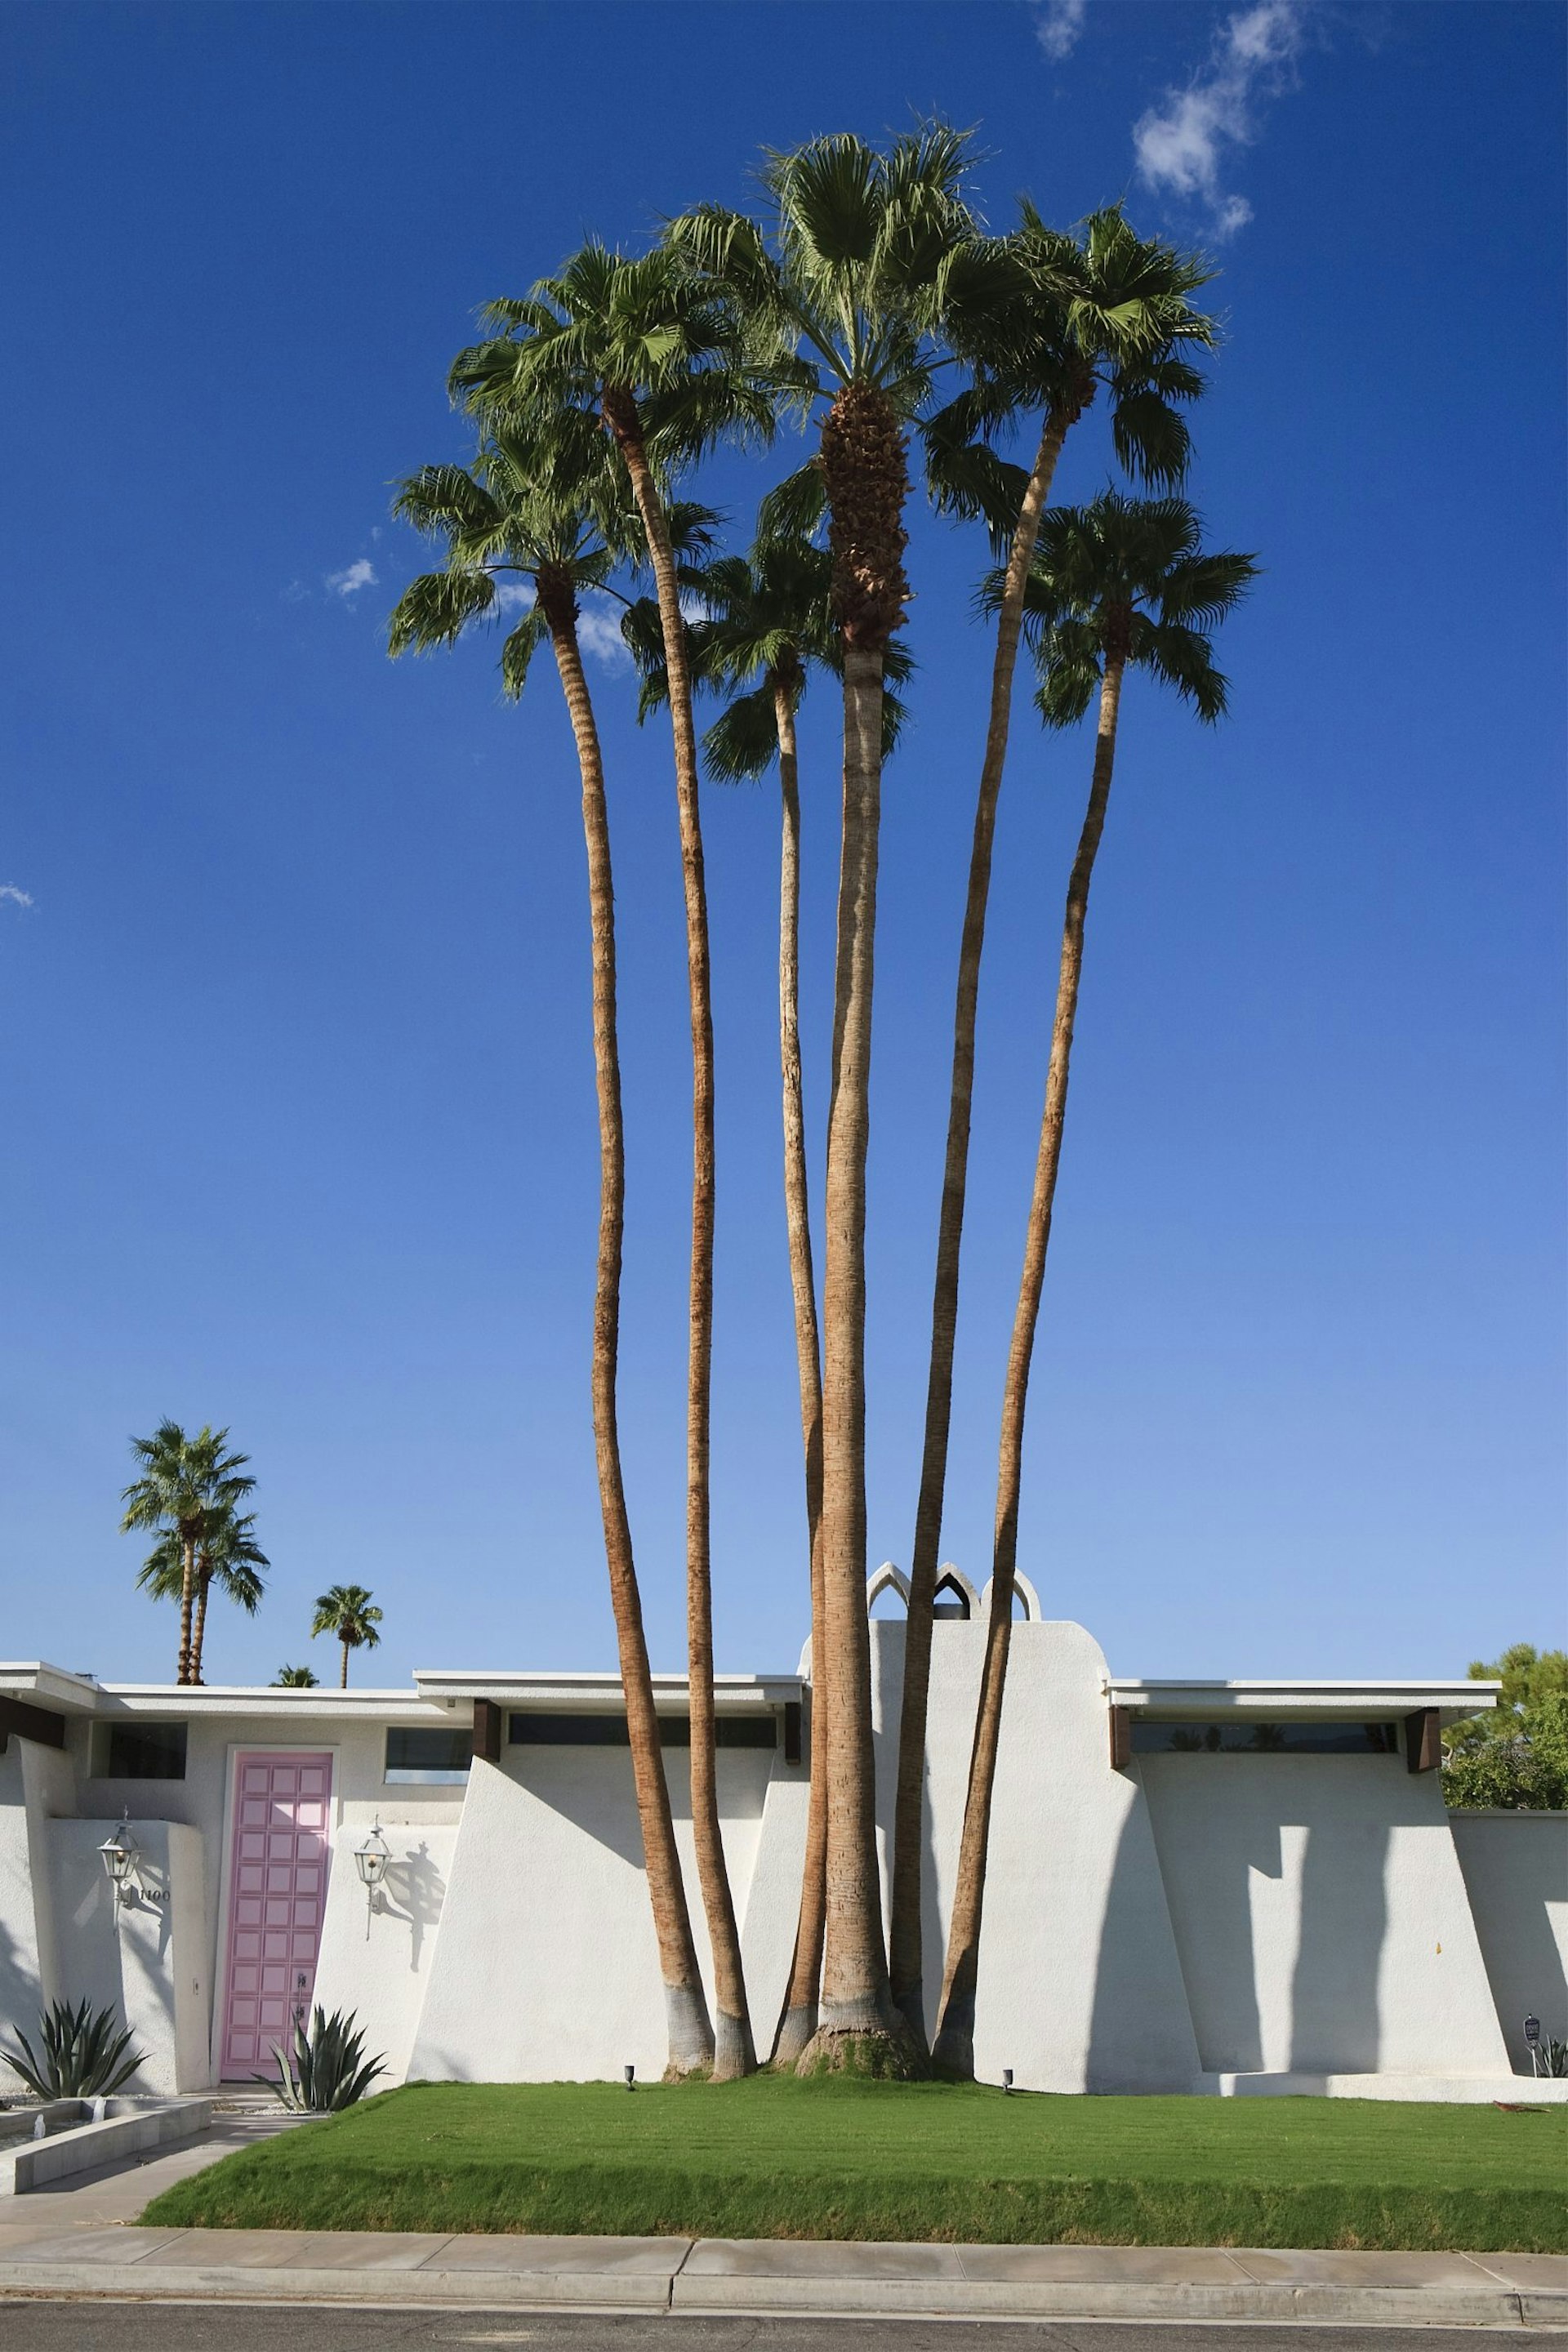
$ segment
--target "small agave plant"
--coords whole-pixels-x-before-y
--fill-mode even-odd
[[[365,2060],[363,2031],[356,2026],[356,2012],[335,2011],[329,2020],[319,2004],[315,2009],[309,2035],[299,2021],[295,2023],[291,2051],[287,2056],[281,2045],[272,2045],[278,2066],[278,2079],[258,2074],[253,2079],[274,2091],[285,2107],[301,2113],[331,2113],[361,2100],[375,2079],[386,2071],[383,2060]]]
[[[119,2027],[111,2011],[95,2009],[85,1998],[76,2007],[58,2000],[38,2018],[39,2051],[37,2054],[18,2025],[13,2027],[22,2055],[0,2044],[0,2056],[41,2099],[84,2098],[108,2095],[117,2091],[142,2064],[143,2053],[131,2050],[131,2030]]]

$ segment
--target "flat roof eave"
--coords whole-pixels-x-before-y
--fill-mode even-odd
[[[1350,1680],[1259,1678],[1204,1681],[1110,1677],[1105,1686],[1109,1704],[1162,1720],[1210,1720],[1228,1718],[1287,1720],[1383,1720],[1436,1708],[1447,1722],[1491,1710],[1498,1703],[1500,1683],[1466,1678]]]

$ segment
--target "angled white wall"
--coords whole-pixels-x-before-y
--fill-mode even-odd
[[[1568,2042],[1568,1814],[1509,1811],[1453,1812],[1448,1818],[1505,2043],[1515,2073],[1529,2074],[1532,2068],[1521,2027],[1525,2016],[1537,2016],[1544,2035]]]

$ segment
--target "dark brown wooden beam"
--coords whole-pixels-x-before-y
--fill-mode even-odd
[[[1443,1759],[1438,1710],[1435,1706],[1414,1711],[1405,1720],[1405,1752],[1408,1770],[1412,1773],[1421,1773],[1439,1768]]]
[[[473,1754],[476,1759],[493,1764],[500,1764],[503,1732],[503,1710],[498,1703],[479,1697],[473,1704]]]
[[[66,1727],[64,1715],[6,1696],[0,1696],[0,1744],[12,1733],[44,1745],[63,1748],[66,1743]]]
[[[1132,1749],[1131,1742],[1132,1715],[1129,1708],[1112,1706],[1110,1710],[1110,1751],[1112,1769],[1119,1770],[1126,1769],[1131,1764]]]
[[[786,1702],[784,1708],[784,1760],[787,1766],[800,1766],[803,1755],[803,1707],[801,1702]]]

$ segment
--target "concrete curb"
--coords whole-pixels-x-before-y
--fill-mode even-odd
[[[1255,2321],[1568,2329],[1568,2257],[1400,2255],[1206,2249],[869,2245],[826,2242],[447,2238],[432,2234],[131,2230],[41,2230],[28,2245],[20,2228],[0,2231],[0,2297],[411,2305],[728,2315]]]
[[[184,2144],[210,2129],[214,2103],[210,2097],[174,2098],[140,2110],[49,2132],[46,2137],[16,2142],[0,2159],[0,2198],[40,2189],[73,2175]]]

